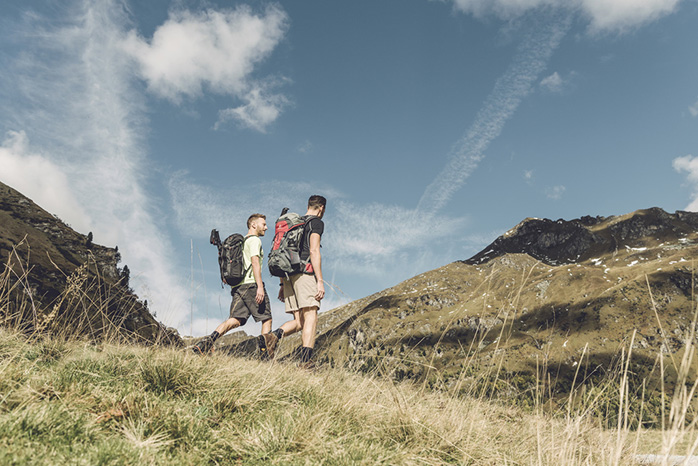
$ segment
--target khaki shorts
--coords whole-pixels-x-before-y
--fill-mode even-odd
[[[282,278],[283,285],[285,308],[285,312],[292,313],[303,308],[313,307],[320,308],[320,302],[314,297],[317,293],[317,280],[315,275],[303,274],[292,275],[288,278]]]

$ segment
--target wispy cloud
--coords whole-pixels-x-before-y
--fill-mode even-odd
[[[435,213],[427,214],[411,209],[377,203],[362,205],[346,201],[339,201],[336,206],[337,214],[334,221],[332,235],[328,236],[327,246],[336,261],[358,273],[373,275],[382,275],[389,268],[417,262],[414,258],[421,252],[431,254],[435,252],[432,246],[453,235],[464,227],[466,219],[441,216]]]
[[[216,129],[231,119],[243,126],[264,132],[269,124],[276,120],[289,101],[285,96],[272,92],[280,80],[272,82],[256,79],[253,75],[256,66],[267,58],[282,40],[288,28],[288,16],[280,6],[273,4],[257,14],[250,7],[242,5],[230,10],[208,10],[201,12],[173,11],[167,21],[157,28],[150,41],[131,31],[124,42],[124,49],[138,62],[140,74],[148,84],[148,88],[152,93],[176,103],[185,98],[196,98],[208,91],[242,101],[242,106],[220,110]]]
[[[539,84],[539,88],[544,92],[555,94],[564,94],[572,90],[578,77],[578,73],[574,71],[570,71],[564,75],[556,72],[542,79]]]
[[[314,151],[314,145],[311,141],[307,140],[301,144],[297,147],[297,151],[302,154],[308,154]]]
[[[558,185],[556,186],[546,188],[546,194],[547,198],[554,200],[561,200],[566,190],[566,187],[562,185]]]
[[[570,17],[557,19],[545,18],[542,23],[530,28],[533,32],[524,40],[514,61],[503,75],[497,81],[492,92],[477,115],[475,121],[466,134],[464,138],[457,142],[452,150],[449,163],[428,187],[419,201],[418,210],[422,212],[434,212],[440,210],[461,187],[474,171],[482,160],[489,145],[501,132],[505,124],[514,113],[523,99],[530,91],[533,84],[545,68],[549,58],[564,36],[570,25]]]
[[[274,222],[282,207],[287,207],[304,214],[308,195],[318,193],[328,197],[328,214],[326,218],[328,233],[323,239],[323,251],[333,262],[340,263],[345,272],[379,276],[405,262],[416,262],[414,253],[429,244],[453,234],[464,225],[465,220],[461,218],[446,218],[436,215],[427,215],[410,209],[376,203],[364,205],[347,200],[345,196],[329,187],[300,182],[291,183],[272,180],[257,184],[248,184],[232,188],[217,189],[197,183],[189,179],[186,173],[180,171],[170,179],[169,185],[177,226],[183,234],[198,238],[207,237],[211,227],[219,227],[231,232],[241,230],[247,217],[253,212],[260,212],[267,215],[269,224]],[[235,199],[227,203],[226,199]]]
[[[689,106],[689,111],[693,117],[698,117],[698,101],[696,101],[693,105]]]
[[[162,236],[156,207],[144,187],[148,184],[148,165],[145,158],[144,136],[147,126],[143,96],[135,86],[129,60],[119,45],[124,39],[129,22],[124,4],[116,0],[86,1],[63,4],[58,17],[45,18],[35,14],[26,16],[3,40],[17,43],[23,53],[0,71],[0,81],[4,82],[0,118],[4,127],[13,131],[4,145],[4,157],[15,160],[15,178],[48,179],[45,168],[58,177],[51,191],[38,183],[25,185],[26,193],[41,205],[51,206],[55,199],[67,199],[70,204],[56,210],[70,222],[76,222],[63,210],[76,204],[75,213],[84,212],[85,221],[90,224],[96,242],[107,245],[117,245],[132,273],[132,284],[141,298],[147,299],[160,318],[169,325],[179,325],[186,316],[187,293],[173,274],[174,264],[167,238]],[[26,139],[31,140],[31,152],[26,149]],[[9,174],[3,170],[0,175],[4,180]],[[32,154],[41,153],[41,159]]]
[[[561,92],[563,88],[563,81],[561,77],[558,72],[554,72],[553,74],[546,77],[542,79],[540,83],[540,87],[551,92]]]
[[[283,109],[289,105],[289,100],[283,95],[270,92],[269,88],[255,85],[247,94],[241,97],[245,104],[235,108],[230,108],[219,111],[219,118],[213,129],[218,129],[231,120],[236,122],[239,126],[256,130],[260,132],[265,133],[268,126],[275,121],[281,114]]]
[[[520,16],[534,9],[549,8],[561,9],[573,13],[579,13],[589,20],[589,28],[592,33],[614,31],[624,32],[650,22],[675,11],[681,0],[534,0],[451,0],[458,10],[481,17],[489,15],[494,15],[507,20]]]
[[[554,72],[553,74],[542,79],[539,85],[542,90],[552,93],[557,94],[563,93],[569,85],[569,80],[562,77],[558,72]]]
[[[687,155],[682,157],[678,157],[673,160],[673,168],[679,173],[686,173],[687,181],[692,188],[693,189],[691,202],[687,205],[686,210],[696,212],[698,211],[698,157],[694,157],[691,155]]]
[[[329,198],[337,199],[342,197],[341,193],[321,183],[316,184],[300,182],[289,182],[273,180],[267,180],[260,183],[238,184],[234,186],[217,187],[197,182],[189,177],[188,172],[180,171],[171,176],[168,183],[177,228],[184,235],[196,238],[208,237],[211,228],[219,228],[231,232],[240,231],[245,227],[245,223],[250,214],[257,212],[267,215],[269,223],[274,222],[283,207],[288,207],[295,211],[305,210],[308,198],[312,194],[322,194]]]

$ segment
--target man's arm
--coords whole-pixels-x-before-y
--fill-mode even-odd
[[[261,271],[260,256],[251,256],[251,264],[254,278],[257,286],[257,290],[255,300],[257,304],[261,304],[264,300],[265,293],[261,275]]]
[[[310,259],[317,281],[317,293],[315,297],[318,301],[323,299],[325,292],[321,266],[320,240],[321,238],[320,234],[311,232],[309,240],[309,249]]]

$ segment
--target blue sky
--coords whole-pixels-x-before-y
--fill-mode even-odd
[[[469,257],[526,217],[575,218],[585,215],[617,215],[656,205],[670,211],[698,208],[698,18],[696,0],[521,0],[247,1],[8,0],[0,12],[0,180],[20,190],[84,234],[91,230],[97,243],[118,247],[132,272],[132,285],[162,320],[186,334],[205,334],[227,315],[230,295],[218,285],[215,252],[207,237],[214,226],[224,234],[245,231],[244,220],[253,212],[266,213],[271,228],[282,206],[301,212],[309,195],[318,193],[328,198],[323,254],[324,278],[333,285],[323,309],[376,292],[422,272]],[[275,327],[286,320],[279,302],[274,304]],[[273,294],[277,281],[264,272],[264,278]],[[256,334],[260,325],[250,323],[243,330]],[[262,242],[269,251],[271,232]]]

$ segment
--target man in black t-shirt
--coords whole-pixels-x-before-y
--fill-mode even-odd
[[[307,211],[305,215],[307,219],[300,250],[301,262],[306,263],[305,272],[292,275],[287,278],[281,278],[281,287],[278,298],[285,303],[286,312],[292,314],[294,319],[287,322],[273,332],[264,334],[259,337],[260,347],[266,348],[267,354],[272,357],[277,344],[283,336],[302,331],[302,346],[300,355],[301,363],[310,367],[316,334],[317,316],[321,301],[325,294],[321,263],[320,242],[324,229],[322,218],[325,212],[326,200],[323,196],[314,195],[309,198]]]

